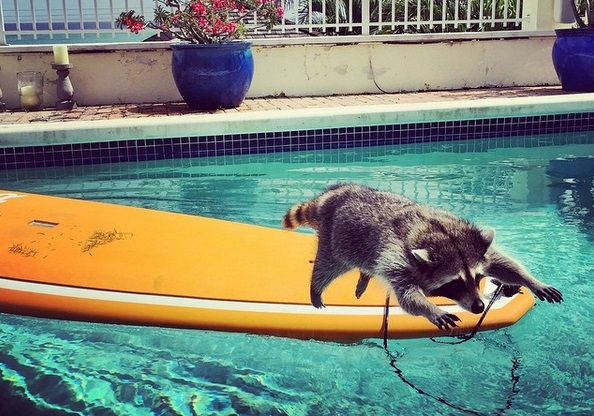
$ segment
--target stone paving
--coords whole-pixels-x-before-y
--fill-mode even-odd
[[[533,87],[489,88],[446,91],[436,91],[405,93],[370,94],[352,95],[341,95],[322,97],[286,97],[248,98],[237,108],[202,113],[190,110],[184,102],[168,103],[119,104],[96,106],[80,106],[76,109],[71,111],[59,111],[53,108],[27,112],[21,110],[0,112],[0,124],[23,124],[45,122],[58,122],[104,120],[131,118],[164,117],[177,115],[200,114],[228,113],[277,110],[290,110],[304,108],[319,108],[374,105],[440,102],[459,100],[476,100],[492,98],[501,98],[547,96],[565,94],[558,85]]]

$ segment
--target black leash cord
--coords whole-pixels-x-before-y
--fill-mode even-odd
[[[383,347],[387,350],[388,337],[388,333],[389,311],[390,295],[388,291],[386,298],[386,300],[384,310],[383,322],[382,326],[383,330]]]
[[[462,407],[454,404],[441,397],[433,395],[423,390],[410,381],[403,375],[402,371],[396,364],[397,360],[386,347],[385,351],[388,356],[390,363],[390,365],[400,380],[410,387],[418,393],[428,397],[453,409],[476,415],[482,415],[482,414],[473,410]]]
[[[388,350],[388,332],[390,296],[388,292],[384,309],[383,324],[383,348],[389,359],[389,363],[400,380],[420,394],[431,398],[436,401],[456,410],[475,415],[482,415],[482,413],[453,404],[442,397],[436,396],[426,392],[418,387],[404,376],[402,371],[397,365],[397,358]],[[462,343],[471,339],[475,336],[488,312],[503,291],[503,285],[499,285],[489,303],[472,331],[467,335],[457,336],[461,340],[454,342],[450,342],[436,341],[433,336],[431,340],[435,342],[454,345]],[[512,373],[511,377],[512,383],[512,392],[506,401],[506,406],[495,414],[501,415],[511,408],[514,397],[518,391],[516,386],[519,379],[515,374],[519,366],[519,360],[512,360]]]
[[[458,341],[451,342],[438,340],[434,337],[429,338],[434,342],[453,345],[460,344],[469,340],[473,338],[479,330],[488,312],[491,308],[495,302],[500,296],[503,291],[503,285],[499,284],[495,292],[477,323],[472,331],[468,334],[461,335],[457,336]]]
[[[448,342],[436,340],[434,337],[429,338],[434,342],[454,345],[465,342],[473,338],[479,330],[487,314],[495,302],[499,297],[503,290],[503,285],[499,284],[498,287],[474,328],[470,333],[458,336],[459,340],[454,342]],[[386,299],[384,310],[383,322],[382,326],[383,332],[383,343],[384,349],[387,349],[388,337],[389,310],[390,296],[388,292]]]

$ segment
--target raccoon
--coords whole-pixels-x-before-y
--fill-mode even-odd
[[[330,187],[312,200],[295,205],[284,216],[282,224],[285,229],[291,230],[300,226],[309,226],[318,232],[318,245],[310,286],[311,303],[317,308],[324,307],[322,293],[333,280],[349,270],[359,269],[361,275],[354,293],[358,299],[365,291],[372,275],[388,282],[402,308],[409,314],[423,316],[442,330],[457,327],[458,316],[446,312],[427,300],[427,296],[444,296],[451,299],[464,309],[476,314],[482,313],[485,307],[479,291],[479,282],[487,275],[506,285],[508,293],[521,285],[527,287],[541,300],[559,304],[563,299],[560,291],[537,280],[521,264],[497,250],[493,244],[495,233],[494,229],[483,229],[449,212],[420,204],[404,196],[352,184],[339,184]]]

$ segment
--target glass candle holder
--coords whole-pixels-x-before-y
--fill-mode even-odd
[[[43,77],[41,73],[42,72],[32,71],[17,72],[17,86],[22,108],[27,111],[41,108],[43,101]]]

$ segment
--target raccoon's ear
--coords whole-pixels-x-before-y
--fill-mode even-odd
[[[486,228],[488,229],[481,229],[481,236],[486,245],[489,246],[491,245],[495,237],[495,230],[491,228]]]
[[[416,260],[423,264],[427,265],[431,263],[431,260],[430,260],[428,251],[425,249],[413,249],[411,251]]]

